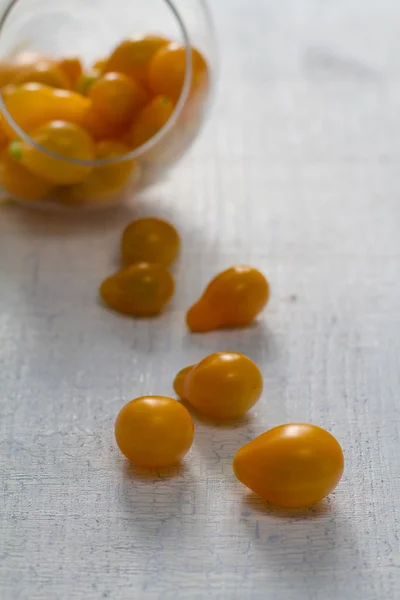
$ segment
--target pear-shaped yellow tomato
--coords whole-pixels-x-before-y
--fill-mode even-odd
[[[39,177],[25,168],[12,158],[6,149],[0,154],[0,183],[10,194],[14,198],[31,201],[37,201],[43,199],[50,193],[52,186],[49,182]]]
[[[149,317],[158,315],[171,298],[174,291],[174,281],[168,270],[163,265],[144,263],[136,263],[107,278],[100,286],[100,294],[104,302],[113,309],[119,312],[139,317]]]
[[[21,70],[22,66],[13,62],[9,61],[5,61],[1,60],[0,63],[0,88],[6,86],[12,82]]]
[[[155,218],[142,218],[134,221],[129,224],[123,232],[121,245],[123,258],[126,264],[130,264],[143,261],[151,263],[157,263],[165,265],[171,264],[175,259],[179,251],[180,243],[179,235],[173,225],[161,219]]]
[[[171,100],[165,96],[156,96],[139,112],[135,118],[131,127],[130,136],[132,147],[136,148],[142,145],[153,137],[168,121],[172,115],[174,110],[174,106]]]
[[[17,86],[27,83],[38,83],[55,88],[68,89],[72,87],[69,79],[63,70],[55,62],[43,59],[33,64],[22,68],[13,80],[12,83]]]
[[[143,85],[147,85],[147,74],[150,61],[157,51],[168,44],[169,40],[160,36],[154,35],[146,35],[144,36],[137,36],[124,41],[118,45],[108,59],[103,67],[103,72],[117,72],[122,73],[139,82]]]
[[[91,99],[93,111],[108,123],[118,125],[130,124],[138,111],[147,103],[147,94],[143,88],[136,82],[125,75],[120,73],[107,73],[94,82],[88,93],[89,98]]]
[[[78,124],[82,123],[90,107],[90,101],[79,94],[66,90],[57,89],[36,83],[28,83],[19,87],[11,86],[3,90],[3,98],[8,111],[20,127],[27,133],[46,123],[57,119],[61,119],[70,123]],[[17,135],[4,116],[1,126],[10,139],[15,139]]]
[[[69,184],[81,181],[91,173],[91,167],[72,163],[53,157],[22,141],[16,140],[10,144],[9,149],[11,156],[23,166],[38,176],[54,184]],[[52,121],[31,132],[30,137],[43,147],[67,159],[93,160],[95,156],[94,144],[88,133],[78,126],[64,121]]]
[[[82,126],[96,142],[106,141],[110,140],[121,139],[126,131],[126,127],[120,124],[107,122],[99,113],[95,112],[92,104],[91,104],[82,124]],[[123,140],[123,144],[131,146],[131,141],[127,138]]]
[[[115,425],[115,434],[117,445],[126,458],[137,466],[147,468],[159,468],[168,467],[178,463],[186,454],[192,445],[194,434],[194,425],[190,414],[182,404],[172,398],[161,396],[144,396],[131,401],[123,407],[117,417]]]
[[[75,89],[76,85],[83,73],[83,69],[81,60],[77,57],[67,57],[57,62],[58,66],[63,72],[67,78],[71,89]]]
[[[44,57],[32,51],[24,51],[15,55],[12,60],[0,60],[0,88],[2,88],[13,82],[18,74],[32,67],[37,63],[45,59]]]
[[[316,503],[333,491],[342,476],[344,465],[343,452],[337,440],[327,431],[315,425],[303,423],[292,423],[276,427],[264,433],[241,448],[234,457],[233,468],[236,476],[242,483],[264,499],[274,504],[285,507],[302,507]]]
[[[220,352],[209,355],[196,365],[185,369],[179,372],[174,382],[174,389],[182,399],[186,400],[200,413],[212,419],[229,420],[241,417],[257,402],[262,392],[263,386],[262,375],[256,364],[243,354],[232,352]]]
[[[194,332],[204,332],[223,327],[238,327],[247,325],[252,322],[265,306],[269,298],[269,285],[264,275],[254,268],[249,266],[235,266],[219,274],[209,283],[202,296],[189,310],[186,318],[189,329]]]
[[[175,101],[177,101],[182,91],[185,77],[186,67],[186,52],[185,47],[176,43],[170,43],[159,50],[153,57],[149,65],[148,74],[148,84],[151,91],[156,95],[164,95]],[[192,74],[190,95],[194,94],[208,85],[208,69],[206,61],[200,52],[193,48],[192,51]]]
[[[127,182],[136,169],[136,164],[134,160],[129,159],[120,162],[94,168],[88,176],[81,182],[70,186],[63,190],[62,201],[73,204],[84,202],[85,203],[93,203],[102,202],[120,190]],[[101,142],[96,145],[96,159],[105,159],[123,155],[129,152],[129,148],[120,142],[111,140]]]

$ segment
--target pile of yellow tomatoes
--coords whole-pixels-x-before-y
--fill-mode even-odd
[[[138,166],[133,159],[115,160],[142,146],[166,125],[174,111],[185,81],[186,65],[186,51],[184,46],[157,35],[145,35],[126,40],[119,44],[108,57],[100,59],[89,69],[85,69],[79,57],[70,57],[59,60],[37,57],[0,63],[0,86],[5,107],[15,122],[36,144],[27,143],[4,115],[0,115],[0,182],[10,195],[23,200],[35,201],[50,197],[70,205],[102,201],[122,189],[128,180],[138,174]],[[209,76],[207,63],[198,50],[191,49],[192,75],[186,108],[204,104],[207,95]],[[110,163],[95,165],[91,161],[113,159]],[[51,154],[44,153],[40,148],[48,150]]]

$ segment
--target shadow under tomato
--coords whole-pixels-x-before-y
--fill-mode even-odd
[[[157,480],[175,479],[183,476],[189,471],[184,461],[172,466],[156,469],[138,467],[126,460],[123,469],[123,474],[125,478],[133,480],[149,481],[153,482]]]
[[[104,302],[99,293],[98,292],[96,300],[96,304],[102,309],[108,313],[131,322],[144,322],[148,321],[152,322],[156,320],[161,318],[165,314],[167,309],[162,310],[158,313],[151,314],[145,315],[133,315],[129,313],[120,311],[111,307]]]
[[[252,510],[253,511],[262,515],[271,515],[275,517],[282,518],[300,519],[317,518],[326,515],[331,515],[334,513],[334,509],[329,498],[326,498],[310,506],[296,508],[290,507],[291,508],[277,506],[264,500],[252,492],[246,495],[242,502],[242,515],[250,516]]]
[[[282,508],[268,503],[252,493],[247,493],[244,487],[240,510],[240,525],[245,528],[250,540],[251,554],[257,564],[273,565],[275,572],[284,574],[285,580],[293,589],[306,587],[309,598],[327,598],[326,574],[348,569],[350,556],[352,561],[359,556],[358,541],[353,525],[351,514],[341,511],[341,506],[334,493],[312,506],[301,508]]]
[[[201,522],[196,517],[199,497],[202,493],[198,479],[191,474],[190,463],[184,461],[177,466],[165,469],[139,469],[126,461],[121,470],[121,482],[118,487],[117,498],[121,517],[132,532],[134,545],[139,538],[145,540],[174,539],[198,534],[198,530],[201,526]]]
[[[194,420],[199,423],[206,425],[210,427],[221,429],[228,429],[233,430],[242,427],[247,427],[254,422],[254,416],[252,416],[251,412],[247,413],[244,415],[235,419],[223,420],[219,420],[210,418],[200,413],[187,401],[183,399],[178,399],[185,407],[191,414]]]

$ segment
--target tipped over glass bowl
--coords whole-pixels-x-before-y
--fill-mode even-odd
[[[214,83],[215,45],[209,12],[204,0],[57,0],[12,0],[0,14],[0,181],[2,197],[15,199],[26,206],[69,209],[96,208],[118,204],[131,198],[136,190],[161,179],[186,151],[194,140],[207,114]]]

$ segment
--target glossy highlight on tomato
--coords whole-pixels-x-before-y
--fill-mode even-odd
[[[178,373],[174,382],[174,388],[179,397],[188,401],[198,412],[211,419],[224,420],[236,419],[242,416],[255,405],[261,395],[263,387],[263,380],[260,370],[254,362],[244,355],[236,352],[217,352],[206,357],[196,365],[187,367]]]
[[[147,80],[148,67],[151,59],[159,49],[169,44],[169,40],[161,36],[155,35],[148,35],[142,36],[140,35],[124,41],[115,48],[103,67],[103,72],[117,72],[122,73],[146,86]]]
[[[72,86],[68,77],[62,68],[54,62],[43,59],[33,64],[25,67],[21,69],[12,81],[14,85],[19,86],[26,83],[37,83],[56,88],[65,89],[70,89]]]
[[[262,273],[253,267],[240,265],[230,268],[217,275],[208,285],[200,299],[188,310],[186,317],[187,325],[192,332],[205,332],[222,327],[240,327],[250,324],[267,304],[270,292],[268,282]]]
[[[78,125],[82,123],[90,107],[90,101],[77,93],[67,90],[57,89],[37,83],[28,83],[18,87],[12,86],[3,89],[3,98],[8,111],[17,123],[25,132],[29,133],[40,126],[54,120],[62,120]],[[17,135],[4,116],[1,122],[1,126],[6,135],[11,139],[15,139]]]
[[[91,172],[91,167],[72,163],[67,159],[93,160],[95,156],[95,150],[93,141],[85,130],[78,126],[68,122],[56,120],[49,122],[30,133],[31,138],[44,148],[49,150],[66,159],[66,160],[56,158],[23,141],[15,140],[10,144],[9,149],[11,156],[23,166],[38,176],[54,184],[69,184],[81,181]]]
[[[147,95],[144,89],[136,82],[125,75],[120,73],[107,73],[94,82],[89,90],[88,95],[92,103],[93,111],[109,123],[119,125],[128,124],[133,121],[135,114],[147,103]]]
[[[144,396],[131,401],[125,405],[117,416],[115,427],[115,436],[118,447],[125,456],[129,460],[137,466],[145,468],[159,468],[168,467],[179,463],[189,450],[192,444],[194,435],[194,425],[190,414],[182,404],[172,398],[161,396]]]
[[[315,425],[304,423],[291,423],[276,427],[264,433],[241,448],[234,457],[233,468],[235,475],[242,483],[264,499],[274,504],[284,507],[302,507],[316,503],[334,490],[341,478],[344,467],[344,459],[342,450],[336,439],[327,431]]]

